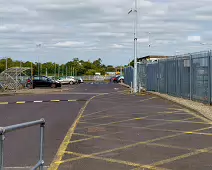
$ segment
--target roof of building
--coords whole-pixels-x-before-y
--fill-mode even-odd
[[[149,56],[140,57],[139,60],[143,59],[152,58],[168,58],[170,56],[166,56],[156,55],[147,55]]]

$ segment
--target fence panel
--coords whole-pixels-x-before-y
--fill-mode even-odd
[[[159,64],[158,68],[159,80],[159,92],[164,93],[166,93],[166,78],[167,80],[166,75],[166,62],[165,61],[161,61],[157,64]]]
[[[176,59],[169,59],[171,60],[167,60],[167,93],[172,95],[176,95]]]
[[[138,80],[137,78],[137,83],[139,87],[143,87],[146,88],[147,86],[147,65],[145,64],[138,64],[137,76]]]
[[[152,91],[158,91],[158,63],[151,63],[147,64],[147,90]]]
[[[208,61],[209,53],[207,52],[203,53],[203,52],[201,53],[196,53],[192,55],[192,77],[193,81],[192,86],[193,84],[192,93],[192,97],[195,101],[196,100],[206,103],[209,102],[209,59]]]
[[[131,85],[131,81],[133,84],[133,68],[131,67],[126,67],[128,68],[124,68],[124,74],[125,80],[124,80],[127,85]]]
[[[179,58],[178,62],[178,66],[179,82],[179,89],[178,93],[179,97],[188,98],[190,98],[190,73],[191,75],[190,70],[190,55],[185,55],[180,58]]]
[[[204,51],[190,54],[186,54],[170,58],[163,60],[159,60],[158,62],[143,64],[138,64],[138,84],[150,91],[157,91],[161,93],[166,93],[171,95],[185,98],[211,104],[212,92],[211,93],[212,87],[212,56],[211,51]],[[131,82],[133,82],[133,70],[132,66],[125,69],[125,82],[130,85]]]

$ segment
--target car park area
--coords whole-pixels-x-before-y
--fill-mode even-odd
[[[97,170],[101,169],[106,170],[110,169],[119,170],[125,169],[130,170],[134,169],[177,170],[185,169],[197,170],[201,169],[208,170],[212,167],[211,161],[212,155],[212,140],[211,121],[189,110],[178,105],[147,93],[142,93],[139,95],[133,95],[129,94],[127,89],[117,84],[111,83],[90,83],[80,85],[73,88],[68,88],[62,93],[35,95],[26,95],[8,96],[0,97],[0,106],[2,118],[0,121],[1,126],[15,124],[38,119],[42,117],[46,119],[45,146],[44,156],[45,164],[45,168],[50,170],[54,169],[69,170],[67,169],[88,170]],[[39,136],[38,129],[30,128],[15,133],[7,134],[5,142],[5,167],[8,169],[30,169],[38,155]],[[19,147],[14,146],[14,140]],[[27,153],[22,151],[27,149]]]

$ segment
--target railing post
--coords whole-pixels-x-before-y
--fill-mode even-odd
[[[39,160],[41,164],[39,168],[39,170],[43,170],[44,162],[44,155],[43,157],[44,153],[44,134],[45,122],[41,124],[40,127],[40,153]]]
[[[3,129],[0,129],[0,170],[3,170],[4,166],[4,161],[3,163],[4,159],[3,156],[4,145],[4,141],[5,137],[4,134]]]

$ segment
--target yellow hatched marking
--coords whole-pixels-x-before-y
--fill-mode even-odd
[[[75,130],[77,125],[81,118],[87,106],[90,102],[93,99],[98,96],[103,95],[105,94],[100,94],[95,96],[94,96],[90,98],[80,110],[80,111],[77,118],[76,119],[69,130],[68,131],[63,141],[60,146],[52,163],[51,163],[49,168],[47,169],[50,170],[57,170],[59,166],[62,161],[61,161],[65,151],[66,150],[69,143]]]
[[[92,155],[77,153],[73,152],[69,152],[69,154],[71,154],[77,156],[82,159],[89,158],[100,160],[101,160],[112,163],[117,163],[126,165],[136,167],[150,169],[154,170],[152,169],[163,170],[167,170],[167,169],[155,167],[154,166],[144,165],[128,161],[119,160],[108,158],[98,157],[91,154]],[[69,162],[71,161],[65,160],[63,161],[62,162],[62,163]]]

